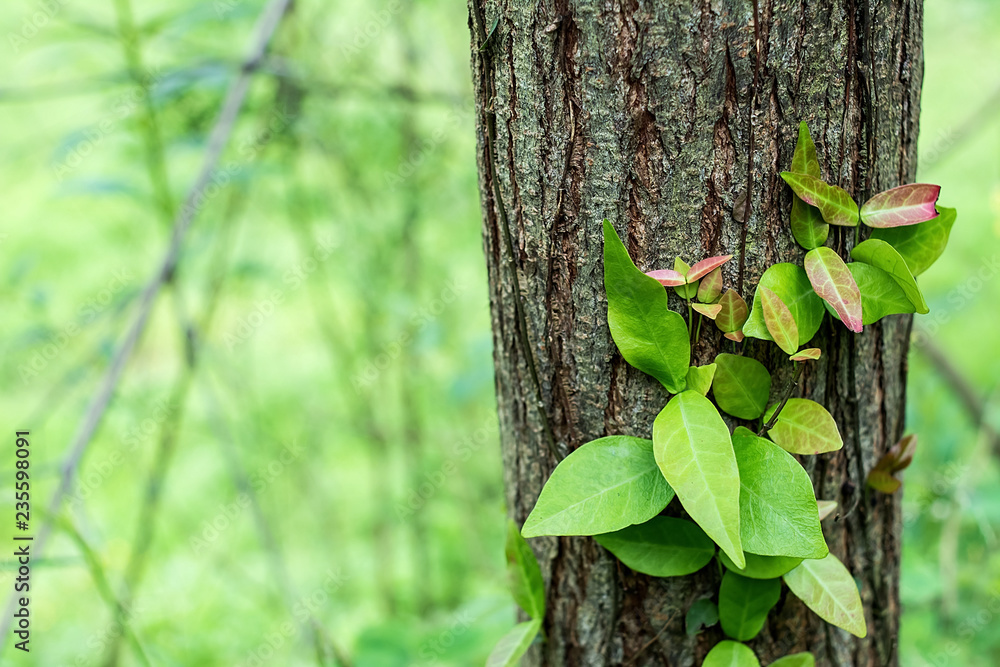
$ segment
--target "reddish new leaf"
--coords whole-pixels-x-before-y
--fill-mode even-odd
[[[794,354],[790,355],[789,360],[799,362],[799,361],[814,360],[818,360],[821,356],[821,350],[818,348],[810,348],[801,350]]]
[[[727,262],[733,255],[726,255],[724,256],[718,256],[704,259],[691,266],[686,275],[688,282],[693,282],[706,275]]]
[[[666,287],[685,285],[685,277],[677,271],[670,269],[663,269],[646,272],[645,274],[655,279]]]
[[[901,487],[901,481],[894,477],[884,470],[872,469],[867,478],[867,484],[872,488],[883,493],[890,494],[894,493]]]
[[[704,303],[713,303],[717,301],[721,293],[723,281],[720,268],[716,268],[702,279],[699,285],[697,296],[698,300]]]
[[[722,308],[715,319],[716,323],[720,330],[727,334],[737,332],[741,330],[747,319],[749,314],[749,309],[744,299],[734,290],[730,289],[723,294],[719,302]]]
[[[912,462],[917,444],[917,437],[914,433],[904,437],[898,442],[884,455],[870,472],[867,479],[868,485],[877,490],[889,494],[894,493],[901,485],[901,481],[894,476],[909,466]]]
[[[819,179],[809,175],[790,172],[782,172],[781,176],[789,185],[797,196],[808,204],[815,206],[819,209],[825,221],[829,224],[843,226],[857,226],[860,216],[858,206],[847,192],[838,186],[830,185]]]
[[[928,184],[912,184],[897,187],[875,195],[861,207],[861,218],[864,223],[874,228],[888,228],[912,225],[931,220],[939,215],[935,205],[940,192],[940,186]]]
[[[859,333],[862,331],[862,312],[860,291],[849,269],[836,252],[826,247],[820,247],[807,252],[804,263],[806,272],[815,292],[832,307],[849,330]]]
[[[721,304],[706,304],[696,303],[691,305],[695,311],[711,319],[715,320],[722,308]]]
[[[744,340],[744,334],[740,331],[736,331],[734,332],[728,332],[724,334],[724,337],[728,339],[739,343]]]
[[[777,345],[789,355],[794,355],[798,348],[799,333],[797,325],[790,310],[777,294],[764,286],[760,286],[762,308],[766,327]]]

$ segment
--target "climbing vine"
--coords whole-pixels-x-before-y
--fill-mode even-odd
[[[487,666],[515,665],[541,631],[546,599],[539,567],[524,538],[543,536],[591,536],[631,570],[660,578],[690,575],[717,559],[722,573],[717,600],[698,600],[687,613],[689,630],[719,624],[728,638],[711,649],[702,667],[759,667],[759,660],[745,643],[757,636],[785,586],[819,617],[861,638],[867,634],[864,610],[854,577],[826,545],[820,522],[836,509],[835,501],[816,500],[810,476],[794,456],[822,455],[842,449],[843,441],[833,416],[818,402],[791,396],[804,365],[821,357],[822,350],[807,346],[828,314],[854,333],[888,315],[929,312],[915,279],[942,254],[957,212],[937,205],[938,185],[908,184],[880,193],[859,206],[845,190],[824,182],[808,127],[802,122],[790,170],[780,175],[794,192],[789,231],[806,252],[802,264],[778,263],[764,271],[750,305],[735,290],[724,290],[721,268],[732,256],[710,257],[689,265],[679,257],[672,268],[644,272],[636,267],[610,221],[604,220],[604,267],[610,332],[625,361],[655,378],[673,395],[654,421],[651,439],[619,435],[600,438],[578,448],[556,466],[520,531],[511,521],[506,548],[511,587],[516,601],[532,620],[519,624],[498,643]],[[691,351],[706,319],[738,346],[746,336],[774,342],[794,366],[793,380],[773,404],[771,374],[761,362],[741,354],[719,353],[712,364],[691,367]],[[904,437],[868,474],[869,487],[891,494],[901,486],[896,474],[912,462],[917,437]],[[826,245],[830,225],[859,228],[862,224],[873,229],[868,239],[855,245],[848,262]],[[799,653],[771,662],[772,667],[808,667],[815,663],[811,653]],[[665,288],[672,288],[686,303],[686,315],[670,310]],[[676,497],[688,518],[660,516]],[[748,424],[729,429],[722,412]]]

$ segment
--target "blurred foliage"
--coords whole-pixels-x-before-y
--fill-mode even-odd
[[[32,605],[35,634],[30,656],[4,654],[4,665],[103,665],[122,630],[115,604],[124,602],[134,637],[121,641],[120,665],[336,665],[333,647],[358,667],[479,664],[514,619],[514,606],[505,590],[501,472],[494,406],[488,301],[480,232],[466,11],[454,2],[300,1],[287,19],[254,81],[222,163],[229,183],[209,191],[191,231],[179,271],[163,296],[87,455],[44,562],[35,562]],[[32,429],[34,526],[39,526],[70,440],[169,238],[171,220],[196,173],[225,91],[242,60],[262,1],[72,3],[19,0],[0,7],[0,116],[4,205],[0,267],[6,322],[1,370],[8,427]],[[988,0],[928,0],[920,176],[944,186],[942,203],[962,207],[949,251],[920,281],[933,311],[919,323],[986,398],[998,374],[994,305],[1000,300],[996,247],[1000,228],[1000,123],[997,118],[1000,7]],[[1000,551],[997,547],[1000,501],[996,455],[946,383],[918,351],[913,355],[909,421],[922,443],[905,481],[902,665],[1000,665]],[[162,495],[149,516],[147,501],[158,471],[164,472]],[[11,460],[1,460],[0,492],[10,497]],[[991,402],[986,418],[1000,428],[1000,401]],[[129,575],[137,553],[147,558],[138,576]],[[5,597],[12,578],[9,563],[0,575]],[[300,622],[312,615],[323,632]]]

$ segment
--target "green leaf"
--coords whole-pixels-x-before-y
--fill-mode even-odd
[[[770,664],[769,667],[815,667],[815,659],[812,653],[807,652],[803,652],[783,657]]]
[[[704,316],[714,320],[722,310],[722,306],[718,304],[709,304],[695,303],[691,305],[694,310]]]
[[[889,315],[911,313],[915,312],[915,308],[903,290],[889,274],[882,270],[871,265],[860,262],[852,262],[847,264],[858,286],[861,295],[862,307],[862,319],[864,325],[871,324]],[[836,317],[832,309],[827,309]]]
[[[682,275],[686,277],[690,270],[691,266],[686,263],[682,258],[676,256],[674,264],[674,270]]]
[[[693,603],[687,612],[685,622],[687,636],[694,636],[698,634],[702,628],[708,628],[714,626],[718,621],[718,608],[715,602],[708,598],[701,598]]]
[[[521,535],[515,522],[509,519],[505,551],[509,585],[513,596],[518,605],[533,619],[540,619],[544,617],[545,609],[545,593],[541,572],[536,558],[530,547]]]
[[[806,349],[803,349],[794,354],[789,356],[789,360],[792,361],[799,362],[811,360],[818,360],[821,356],[821,349],[817,348],[810,348]]]
[[[867,633],[864,611],[855,581],[844,565],[834,554],[830,553],[824,558],[817,560],[806,560],[783,577],[787,587],[808,607],[826,621],[843,629],[863,639]]]
[[[869,239],[856,246],[851,253],[853,259],[879,268],[889,274],[903,290],[907,297],[914,306],[917,313],[924,314],[930,311],[904,259],[893,247],[886,242],[878,239]]]
[[[636,268],[610,222],[604,220],[604,261],[605,283],[608,301],[608,320],[613,339],[627,362],[638,369],[651,375],[661,382],[668,391],[675,393],[683,390],[690,359],[689,333],[683,318],[677,313],[670,310],[666,293],[659,283]]]
[[[676,294],[683,299],[688,300],[695,298],[698,290],[698,281],[679,286],[673,288]]]
[[[743,328],[743,333],[748,336],[764,340],[774,340],[766,326],[761,302],[760,286],[769,289],[779,296],[791,312],[798,328],[799,336],[798,345],[804,345],[815,335],[822,323],[825,312],[822,301],[815,293],[807,275],[801,266],[789,263],[779,263],[768,268],[761,277],[749,317]]]
[[[862,312],[860,291],[850,271],[837,253],[829,248],[821,247],[807,252],[804,262],[806,273],[817,295],[832,307],[848,329],[857,333],[862,331]]]
[[[938,206],[939,216],[930,221],[915,225],[894,228],[878,229],[873,231],[871,238],[885,241],[892,245],[903,258],[912,275],[916,277],[925,271],[941,256],[948,242],[951,230],[957,216],[956,209]]]
[[[723,282],[721,272],[721,268],[717,268],[700,280],[697,296],[699,301],[706,304],[715,303],[719,298],[721,294]]]
[[[734,641],[724,640],[715,645],[705,658],[702,667],[760,667],[760,663],[750,648],[743,644]]]
[[[691,518],[738,564],[744,564],[740,535],[740,490],[739,475],[728,428],[712,403],[698,392],[688,390],[674,397],[655,419],[653,430],[654,451],[657,464]]]
[[[790,226],[794,239],[807,251],[821,246],[825,243],[829,233],[829,224],[825,222],[819,209],[804,202],[797,195],[793,194],[792,206],[790,217]]]
[[[715,545],[698,525],[688,520],[658,516],[643,524],[629,527],[619,531],[593,536],[596,541],[615,555],[623,563],[634,571],[657,577],[683,576],[698,571],[710,561],[715,553]]]
[[[759,286],[758,290],[761,294],[761,303],[766,326],[774,341],[787,355],[793,355],[798,349],[798,329],[790,310],[777,294],[766,287]]]
[[[818,160],[816,148],[811,138],[807,123],[801,120],[799,127],[798,138],[791,165],[791,171],[798,174],[804,174],[817,178],[821,178],[821,172]]]
[[[806,203],[818,208],[824,220],[829,224],[841,226],[857,226],[860,218],[860,211],[856,203],[846,191],[837,186],[830,185],[815,177],[803,174],[797,174],[790,172],[781,172],[781,176],[792,189],[794,193]]]
[[[727,569],[745,577],[756,579],[772,579],[780,577],[798,566],[805,559],[799,558],[776,556],[764,556],[745,552],[746,562],[746,568],[737,568],[725,554],[720,552],[719,559]]]
[[[717,367],[713,385],[713,395],[719,408],[731,415],[743,419],[755,419],[761,416],[766,408],[771,386],[771,376],[761,362],[751,358],[724,353],[717,355],[715,362]]]
[[[517,625],[503,637],[499,641],[487,659],[486,667],[517,667],[522,656],[526,653],[532,642],[539,632],[541,627],[541,619],[535,619]]]
[[[821,558],[829,552],[818,519],[816,500],[810,478],[803,468],[792,456],[776,445],[743,427],[738,427],[733,435],[733,444],[739,470],[741,488],[740,501],[740,516],[741,538],[745,548],[756,554],[808,558]]]
[[[910,184],[896,187],[873,196],[860,208],[862,221],[870,227],[879,228],[891,228],[913,225],[934,219],[938,216],[935,204],[940,193],[940,186],[928,184]]]
[[[739,331],[744,325],[747,320],[748,312],[748,308],[746,302],[738,293],[729,288],[722,296],[719,301],[719,305],[723,307],[715,319],[716,324],[723,333],[730,333]]]
[[[811,400],[799,398],[789,398],[774,425],[768,432],[770,439],[784,450],[794,454],[805,455],[819,454],[842,449],[843,441],[835,421],[830,413],[821,405]],[[779,404],[774,404],[764,416],[764,421],[768,422]]]
[[[781,591],[781,579],[756,579],[744,577],[728,570],[724,575],[720,586],[718,607],[720,622],[723,630],[729,637],[742,641],[748,641],[754,638],[764,626],[768,614],[779,600]]]
[[[694,366],[690,367],[688,372],[686,389],[696,391],[701,394],[706,396],[711,386],[717,368],[716,364],[712,363],[704,366],[698,367]]]
[[[633,524],[644,523],[661,512],[675,495],[660,473],[653,452],[653,443],[649,440],[626,436],[610,436],[589,442],[574,451],[558,464],[542,490],[534,508],[525,522],[522,533],[526,538],[547,535],[593,535],[618,530]]]

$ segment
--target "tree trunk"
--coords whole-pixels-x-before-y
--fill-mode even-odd
[[[611,219],[640,269],[670,268],[678,254],[690,262],[711,255],[734,254],[723,270],[726,283],[749,301],[763,269],[779,261],[801,262],[803,253],[789,234],[790,193],[778,174],[789,167],[800,120],[809,122],[826,179],[845,188],[858,199],[914,179],[922,60],[920,0],[759,0],[759,41],[754,38],[754,0],[470,0],[473,70],[478,103],[479,172],[493,325],[497,395],[509,513],[521,523],[559,458],[592,439],[614,434],[650,437],[653,419],[669,398],[658,382],[625,364],[610,337],[603,285],[601,219]],[[846,445],[840,452],[804,459],[820,498],[839,502],[841,517],[822,523],[831,549],[850,569],[860,586],[868,624],[868,638],[860,640],[820,620],[786,591],[752,647],[764,665],[791,652],[812,650],[819,665],[896,665],[899,619],[900,497],[865,493],[864,476],[902,433],[910,316],[894,316],[855,335],[826,322],[813,343],[824,350],[822,360],[808,364],[797,394],[822,402],[837,420]],[[690,638],[685,632],[685,614],[694,600],[716,594],[720,575],[712,566],[691,577],[662,579],[635,574],[589,538],[540,538],[531,541],[545,574],[548,597],[544,642],[530,649],[525,665],[698,665],[722,635],[717,627]],[[762,360],[775,373],[772,401],[788,382],[791,366],[770,343],[747,339],[742,352]],[[705,364],[730,344],[713,326],[704,327],[692,363]],[[831,227],[831,246],[846,257],[855,240],[853,229]],[[741,223],[750,162],[751,215]]]

